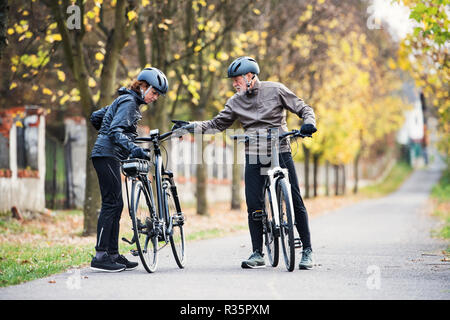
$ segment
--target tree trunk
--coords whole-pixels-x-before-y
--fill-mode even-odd
[[[342,173],[342,193],[343,195],[346,194],[346,169],[344,164],[342,166],[341,164],[342,171],[341,169]]]
[[[5,49],[8,44],[7,37],[8,16],[8,14],[9,8],[7,0],[4,0],[0,1],[0,59],[2,58],[2,54],[4,49]]]
[[[240,193],[241,187],[241,167],[239,163],[238,165],[238,145],[237,141],[233,141],[233,154],[232,175],[231,198],[231,209],[240,209],[241,207],[241,197]]]
[[[207,192],[207,166],[204,160],[200,157],[200,163],[197,164],[197,170],[196,175],[197,181],[196,186],[197,214],[206,216],[209,215],[208,209]],[[195,142],[197,147],[197,154],[202,157],[203,151],[207,144],[203,140]]]
[[[309,166],[310,150],[303,144],[302,143],[304,154],[304,168],[305,178],[304,176],[305,182],[305,198],[309,198]]]
[[[92,235],[96,233],[99,210],[101,203],[101,195],[99,187],[97,175],[90,158],[90,154],[96,140],[97,133],[94,127],[90,124],[89,119],[86,119],[87,127],[87,146],[86,169],[86,184],[85,188],[84,213],[84,219],[83,236]]]
[[[142,16],[139,15],[135,26],[136,38],[138,52],[139,62],[140,67],[143,68],[146,66],[147,62],[147,56],[146,51],[145,38],[144,33],[142,29]]]
[[[320,154],[315,153],[314,155],[313,153],[313,166],[314,164],[313,171],[313,197],[317,197],[318,193],[317,194],[318,182],[318,171]]]
[[[358,152],[355,158],[354,163],[354,182],[353,193],[356,194],[358,193],[359,174],[359,168],[360,152]]]
[[[85,58],[84,41],[85,30],[83,24],[80,30],[73,31],[69,32],[66,25],[62,6],[56,1],[52,1],[47,4],[52,10],[53,16],[57,23],[59,33],[61,34],[64,53],[67,63],[72,72],[79,91],[82,113],[86,120],[87,126],[87,143],[86,174],[83,235],[88,235],[95,234],[98,215],[97,210],[100,206],[100,192],[97,180],[97,176],[90,159],[90,153],[95,142],[97,134],[96,130],[90,123],[89,119],[91,114],[96,108],[93,100],[93,96],[88,84],[89,73]],[[106,47],[106,54],[104,60],[100,82],[100,98],[97,104],[102,107],[110,103],[113,98],[116,78],[116,71],[121,50],[125,44],[129,37],[133,24],[128,22],[126,15],[126,9],[128,2],[124,0],[118,0],[116,4],[114,15],[114,29],[109,32]],[[82,7],[82,13],[85,7]],[[81,5],[80,1],[77,5]]]
[[[328,196],[329,196],[329,168],[330,164],[328,160],[326,160],[325,165],[325,195]]]
[[[339,166],[337,165],[333,165],[335,174],[335,196],[338,196],[339,194]]]

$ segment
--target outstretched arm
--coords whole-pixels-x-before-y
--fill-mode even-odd
[[[237,118],[235,114],[229,105],[225,105],[225,107],[217,116],[210,120],[202,121],[194,121],[196,127],[201,126],[201,132],[209,131],[213,130],[218,131],[223,131],[230,127]]]

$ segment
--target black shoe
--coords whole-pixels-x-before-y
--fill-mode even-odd
[[[124,270],[128,271],[133,270],[137,268],[138,264],[137,262],[133,262],[126,259],[123,255],[119,255],[115,261],[117,263],[122,264],[126,266],[126,269]]]
[[[105,254],[101,259],[97,259],[96,257],[93,258],[91,262],[91,269],[96,271],[111,272],[119,272],[125,270],[126,266],[113,261],[111,257],[107,254]]]

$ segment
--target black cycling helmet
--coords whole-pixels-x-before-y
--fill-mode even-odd
[[[258,75],[260,71],[258,64],[255,59],[252,58],[247,56],[243,56],[245,57],[240,57],[236,59],[232,62],[228,68],[228,78],[235,77],[235,76],[244,75],[250,72],[254,74]]]
[[[149,86],[150,86],[156,90],[161,94],[164,95],[167,93],[168,89],[169,86],[168,81],[164,73],[158,69],[156,68],[144,68],[139,74],[136,80],[148,82]]]

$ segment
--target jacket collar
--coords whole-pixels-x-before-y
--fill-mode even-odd
[[[145,104],[147,104],[146,103],[142,97],[137,93],[134,91],[124,87],[121,87],[118,91],[119,95],[129,94],[132,95],[135,100],[138,104],[138,105]]]

